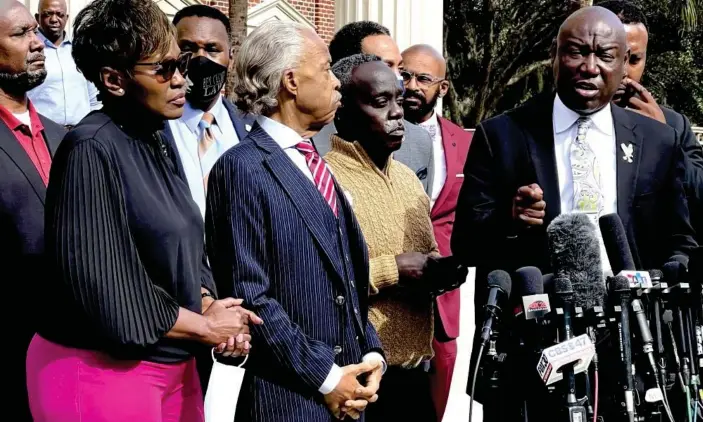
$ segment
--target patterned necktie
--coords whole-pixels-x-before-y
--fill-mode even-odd
[[[337,200],[334,183],[331,172],[326,162],[319,155],[313,146],[309,141],[306,140],[299,143],[294,147],[305,156],[306,162],[313,176],[313,180],[316,187],[330,207],[335,217],[338,215],[337,206]]]
[[[436,139],[437,131],[438,127],[434,124],[429,124],[431,125],[423,126],[428,132],[430,136],[433,141]]]
[[[198,125],[202,132],[198,144],[198,155],[200,163],[204,189],[207,190],[207,182],[209,173],[204,170],[202,163],[205,156],[210,147],[215,143],[215,138],[212,133],[211,127],[214,121],[214,115],[206,111]]]
[[[588,131],[592,123],[591,119],[582,117],[578,121],[578,126],[576,139],[571,144],[570,153],[574,192],[573,199],[573,211],[591,214],[596,220],[603,210],[604,202],[603,195],[601,189],[601,174],[595,154],[586,141]]]

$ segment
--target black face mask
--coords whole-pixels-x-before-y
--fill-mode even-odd
[[[192,102],[198,103],[209,102],[219,95],[226,81],[228,68],[204,56],[190,59],[187,76],[192,84],[188,87],[187,94],[187,99]]]

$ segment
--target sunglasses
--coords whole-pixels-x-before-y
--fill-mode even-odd
[[[192,53],[188,52],[189,53],[183,53],[176,59],[169,59],[158,62],[148,63],[150,62],[140,62],[135,64],[135,66],[152,66],[154,67],[151,72],[143,72],[157,77],[160,82],[170,81],[177,69],[184,78],[187,74],[187,72]]]

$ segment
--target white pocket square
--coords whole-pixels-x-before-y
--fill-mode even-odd
[[[457,174],[456,177],[459,178],[464,178],[464,174],[463,173],[461,174]]]

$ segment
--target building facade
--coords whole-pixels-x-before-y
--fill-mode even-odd
[[[316,30],[325,41],[329,42],[337,29],[349,22],[361,20],[372,20],[382,24],[390,29],[401,50],[418,43],[429,44],[442,52],[443,18],[443,1],[437,0],[248,0],[249,11],[248,24],[250,30],[271,19],[290,21],[296,21]],[[227,14],[229,0],[154,0],[165,13],[171,17],[180,9],[191,4],[201,3],[216,7]],[[73,18],[90,0],[67,0],[69,17]],[[31,13],[35,14],[40,0],[20,0],[28,7]]]

